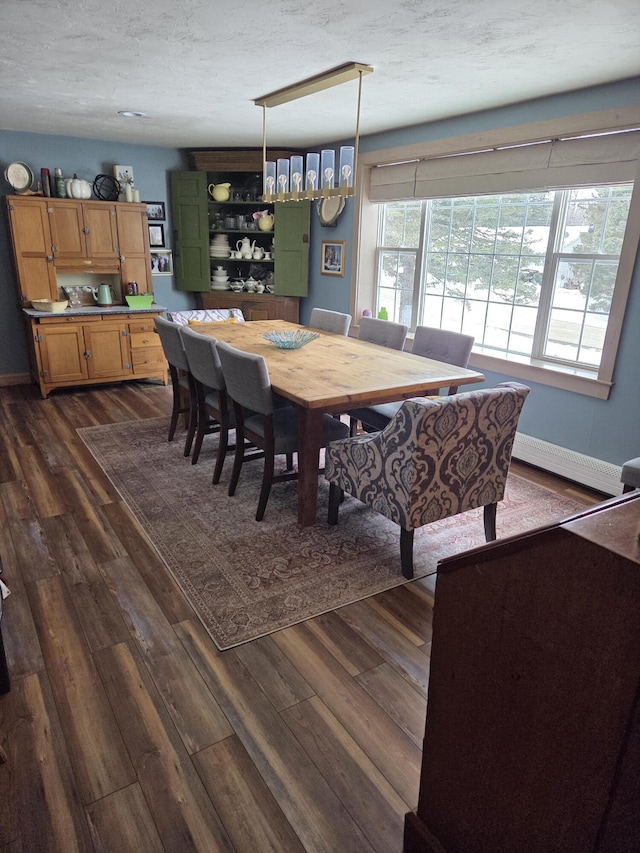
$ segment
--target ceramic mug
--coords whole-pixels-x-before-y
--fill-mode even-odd
[[[265,289],[267,293],[273,294],[274,290],[274,286],[270,285],[266,285]]]
[[[263,284],[259,283],[260,284],[255,285],[255,292],[259,293],[263,293],[265,289],[265,287]]]

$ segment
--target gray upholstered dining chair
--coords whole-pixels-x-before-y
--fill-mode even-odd
[[[165,357],[168,363],[173,393],[173,398],[168,437],[168,441],[173,441],[180,413],[186,415],[188,419],[188,428],[185,442],[184,455],[188,456],[190,452],[196,425],[196,394],[180,332],[180,326],[161,317],[154,317],[155,328],[159,336]]]
[[[344,336],[348,335],[349,330],[352,318],[350,314],[343,313],[321,308],[313,308],[310,317],[308,325],[312,328],[336,333]]]
[[[467,368],[475,337],[469,335],[435,327],[417,326],[411,353],[460,367]],[[383,429],[401,407],[403,400],[350,410],[350,435],[356,434],[357,423],[361,422],[364,429],[369,432]],[[448,395],[456,394],[459,386],[453,385],[448,388]],[[438,394],[440,389],[425,389],[425,395]]]
[[[294,406],[275,407],[267,364],[262,356],[244,352],[219,341],[216,345],[222,366],[227,392],[233,401],[236,421],[236,446],[233,469],[228,494],[234,496],[243,463],[258,456],[255,451],[247,453],[246,440],[262,451],[259,456],[265,459],[261,491],[256,516],[257,522],[263,519],[272,483],[296,478],[298,473],[290,471],[274,476],[275,455],[284,454],[291,458],[298,448],[298,412]],[[348,433],[348,426],[326,414],[322,418],[322,446],[336,439],[345,437]]]
[[[202,335],[188,326],[182,325],[180,331],[195,389],[197,406],[197,425],[191,460],[192,464],[197,463],[205,434],[219,433],[219,439],[212,481],[214,485],[219,482],[226,454],[230,450],[235,450],[235,444],[228,445],[229,429],[235,427],[235,417],[233,408],[227,397],[222,367],[216,347],[216,340],[208,335]]]
[[[638,457],[627,461],[623,464],[621,472],[621,481],[623,484],[623,493],[627,493],[640,487],[640,457]]]
[[[373,343],[396,350],[403,350],[408,331],[408,327],[401,323],[369,317],[361,317],[360,321],[358,339]]]
[[[333,442],[327,446],[325,454],[325,476],[330,484],[328,524],[337,524],[339,507],[345,491],[374,510],[400,525],[401,571],[406,578],[413,578],[413,546],[414,530],[426,524],[482,506],[486,541],[496,539],[496,505],[503,498],[519,416],[530,388],[515,382],[507,382],[491,388],[434,398],[416,398],[404,401],[397,413],[382,431]]]

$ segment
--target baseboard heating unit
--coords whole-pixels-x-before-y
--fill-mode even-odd
[[[530,464],[608,495],[616,495],[622,493],[622,485],[620,481],[621,467],[570,450],[530,436],[517,433],[513,451],[513,458]]]

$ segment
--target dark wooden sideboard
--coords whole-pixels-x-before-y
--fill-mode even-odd
[[[299,323],[299,298],[291,296],[279,296],[265,293],[261,294],[245,292],[235,293],[231,291],[222,291],[203,294],[198,294],[198,306],[202,308],[224,308],[239,307],[247,321],[256,320],[271,320],[280,319],[295,323]]]
[[[640,850],[640,495],[640,490],[608,501],[554,525],[482,547],[442,561],[438,567],[428,703],[418,808],[405,819],[405,853],[534,853],[603,851],[619,853]]]

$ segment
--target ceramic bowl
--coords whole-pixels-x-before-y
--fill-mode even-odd
[[[263,338],[275,344],[278,348],[287,349],[296,349],[321,336],[318,333],[305,330],[296,330],[292,331],[286,330],[275,330],[262,334]]]
[[[35,299],[31,301],[31,306],[34,310],[52,313],[62,313],[67,308],[69,303],[68,300]]]

